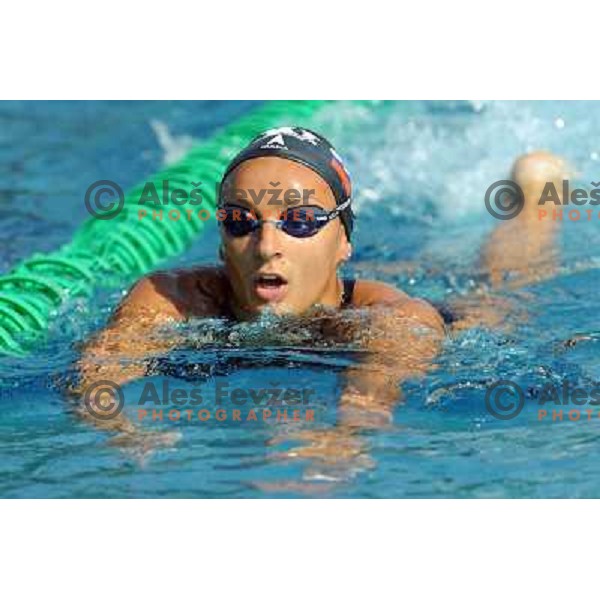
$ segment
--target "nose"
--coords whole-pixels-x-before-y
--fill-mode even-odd
[[[256,250],[261,259],[266,262],[272,258],[279,255],[280,257],[282,251],[281,238],[282,233],[279,231],[275,223],[267,222],[262,222],[260,229],[256,233],[257,237],[256,244]]]

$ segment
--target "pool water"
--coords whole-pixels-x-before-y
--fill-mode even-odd
[[[511,420],[494,419],[485,408],[485,393],[489,383],[501,379],[516,381],[524,390],[563,380],[589,388],[600,378],[600,337],[595,320],[595,294],[598,288],[598,221],[565,222],[560,232],[560,266],[556,276],[525,288],[529,296],[513,296],[530,315],[524,321],[515,313],[510,332],[474,328],[448,338],[434,369],[422,379],[407,381],[390,425],[365,427],[344,446],[338,438],[339,459],[293,451],[309,445],[302,433],[312,429],[335,430],[342,372],[361,358],[353,340],[319,340],[300,327],[287,332],[270,318],[231,328],[216,320],[193,322],[175,332],[189,342],[165,358],[157,374],[126,386],[127,412],[148,382],[202,392],[204,409],[216,411],[216,388],[310,388],[316,422],[194,421],[149,423],[147,428],[180,433],[178,444],[143,457],[110,443],[110,436],[76,419],[60,391],[81,341],[104,323],[126,289],[100,290],[92,300],[71,302],[55,320],[47,340],[27,359],[0,358],[0,497],[599,497],[600,465],[595,452],[600,434],[600,419],[541,421],[532,395],[521,414]],[[581,188],[600,179],[600,102],[408,102],[373,109],[344,105],[326,110],[318,119],[352,168],[358,219],[352,261],[344,273],[391,282],[413,295],[436,301],[464,292],[473,282],[478,249],[497,223],[486,211],[482,197],[489,184],[506,176],[515,156],[541,147],[563,155],[576,167]],[[49,251],[68,241],[86,215],[82,197],[90,181],[112,178],[126,188],[149,176],[184,149],[254,107],[257,102],[31,102],[0,103],[0,274],[31,253]],[[212,225],[189,252],[165,266],[215,262],[218,234]],[[353,118],[355,127],[347,128],[341,112]],[[578,344],[565,343],[577,335]]]

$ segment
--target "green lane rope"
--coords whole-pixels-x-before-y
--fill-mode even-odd
[[[125,195],[123,208],[113,219],[106,220],[90,217],[78,230],[70,243],[47,255],[37,254],[19,264],[8,274],[0,277],[0,355],[25,356],[48,328],[58,309],[70,298],[91,296],[95,288],[106,285],[108,276],[127,277],[141,276],[156,267],[159,263],[184,251],[203,230],[205,222],[198,218],[171,220],[157,220],[150,218],[151,208],[137,204],[145,185],[140,184]],[[157,191],[162,189],[162,181],[168,180],[170,189],[177,187],[188,193],[195,189],[191,182],[201,182],[202,201],[194,210],[206,209],[212,219],[216,208],[215,186],[232,157],[259,132],[267,128],[288,124],[310,127],[318,112],[334,102],[330,101],[272,101],[254,110],[223,129],[211,138],[195,147],[179,162],[157,173],[148,180],[153,183]],[[147,210],[149,216],[140,220],[137,213],[141,209]],[[173,207],[161,206],[165,214]]]

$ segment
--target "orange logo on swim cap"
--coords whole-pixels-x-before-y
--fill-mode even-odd
[[[344,167],[336,158],[332,158],[330,162],[331,167],[334,169],[340,178],[345,194],[346,192],[347,197],[351,197],[351,184],[349,176]]]

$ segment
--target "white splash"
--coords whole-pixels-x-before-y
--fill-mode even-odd
[[[152,129],[163,152],[163,164],[168,166],[182,159],[187,153],[197,142],[192,137],[187,135],[176,136],[172,135],[166,123],[153,118],[150,122]]]

